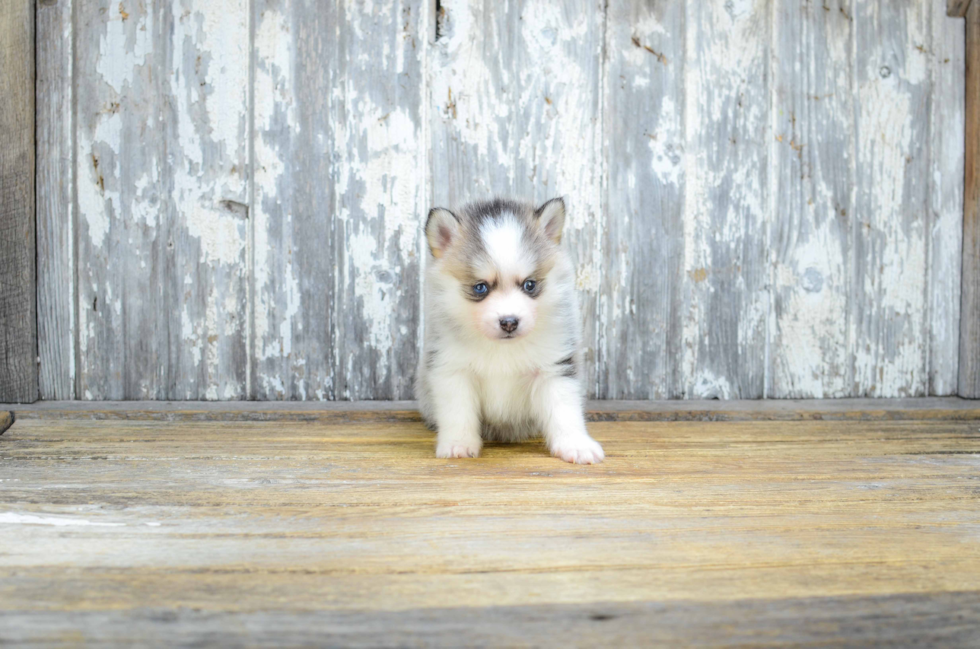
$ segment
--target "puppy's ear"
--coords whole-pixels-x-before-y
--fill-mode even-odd
[[[440,258],[449,246],[458,239],[461,234],[460,222],[457,216],[449,210],[444,208],[434,208],[429,211],[425,227],[425,233],[431,253],[435,258]]]
[[[563,198],[559,197],[550,200],[539,207],[535,212],[539,224],[545,234],[556,243],[560,243],[565,219],[565,204]]]

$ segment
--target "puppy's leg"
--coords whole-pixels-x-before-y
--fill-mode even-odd
[[[547,445],[552,455],[568,462],[583,464],[592,464],[602,462],[604,458],[604,453],[600,444],[590,437],[586,429],[584,417],[583,401],[578,383],[572,378],[558,376],[543,378],[533,392],[533,404],[538,420],[541,424]]]
[[[455,458],[478,457],[483,443],[480,435],[479,402],[477,393],[469,377],[456,373],[436,373],[430,376],[432,394],[430,395],[437,428],[436,458]]]

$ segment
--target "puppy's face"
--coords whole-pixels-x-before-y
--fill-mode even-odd
[[[564,218],[564,204],[561,199],[553,199],[536,210],[526,205],[504,201],[498,201],[467,206],[457,214],[444,209],[431,210],[426,227],[426,234],[443,289],[440,293],[443,311],[460,325],[492,340],[506,341],[526,336],[534,330],[548,288],[548,275],[554,264]]]

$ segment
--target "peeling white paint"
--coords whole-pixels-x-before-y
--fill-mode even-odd
[[[242,131],[244,127],[245,114],[242,108],[246,103],[246,94],[248,83],[248,66],[241,63],[248,60],[248,23],[249,3],[245,0],[196,0],[193,5],[197,10],[192,16],[192,21],[200,23],[200,36],[197,41],[197,47],[208,56],[205,80],[208,90],[205,101],[210,129],[209,138],[214,142],[221,144],[230,153],[243,146]]]
[[[768,213],[770,188],[763,185],[766,151],[758,135],[769,126],[769,104],[763,77],[758,76],[771,52],[764,27],[769,3],[713,0],[697,4],[697,13],[688,15],[689,24],[685,38],[684,111],[685,142],[684,181],[684,273],[686,301],[682,321],[682,374],[690,384],[690,396],[762,397],[764,378],[759,360],[766,351],[765,329],[770,300],[756,270],[764,259],[751,252],[763,241]],[[725,305],[730,314],[723,320],[718,320],[718,305]],[[718,376],[717,368],[738,372],[732,376]],[[741,296],[736,299],[728,298],[732,290]],[[727,345],[711,341],[728,340]],[[717,290],[725,285],[725,294]]]
[[[657,127],[652,132],[644,134],[652,155],[651,165],[653,173],[657,175],[661,182],[677,186],[683,178],[684,167],[682,163],[684,159],[684,147],[681,141],[682,133],[676,128],[680,123],[680,119],[674,99],[668,95],[664,95],[661,100]]]
[[[904,24],[907,50],[881,56],[868,55],[858,64],[861,75],[857,99],[857,165],[859,186],[856,212],[862,223],[860,241],[866,254],[859,267],[864,316],[853,334],[854,382],[861,386],[862,393],[874,396],[921,396],[927,391],[925,329],[927,260],[925,223],[927,210],[922,153],[914,143],[926,137],[928,124],[917,118],[919,104],[926,98],[924,59],[917,47],[925,49],[922,5],[885,8],[872,4],[861,7],[886,25],[900,17]],[[904,70],[899,64],[904,57]]]
[[[245,247],[244,221],[240,215],[220,209],[210,209],[192,200],[185,203],[187,209],[185,213],[188,234],[199,239],[203,253],[204,263],[235,265],[242,263]]]
[[[117,95],[123,95],[127,90],[127,86],[132,83],[138,67],[144,65],[147,56],[152,50],[151,36],[154,28],[152,17],[142,6],[130,5],[130,13],[125,19],[118,9],[124,5],[121,3],[108,11],[104,34],[100,40],[96,71]]]
[[[87,227],[88,235],[93,246],[98,247],[104,246],[110,229],[110,214],[117,214],[122,207],[118,184],[113,180],[119,178],[118,158],[121,145],[122,119],[119,112],[99,116],[95,132],[90,136],[83,130],[79,135],[79,158],[77,162],[78,194],[79,215]],[[106,151],[111,152],[110,157],[102,154]]]
[[[276,208],[282,208],[283,231],[288,233],[293,216],[289,211],[290,203],[280,201],[278,184],[285,181],[285,162],[278,149],[279,142],[273,130],[277,116],[283,116],[290,133],[300,133],[296,123],[291,72],[293,68],[290,24],[285,13],[267,8],[259,13],[255,29],[254,108],[255,133],[252,142],[255,165],[252,171],[254,204],[251,209],[253,221],[252,236],[254,317],[251,324],[256,359],[260,364],[259,374],[252,378],[261,393],[283,398],[286,388],[278,363],[275,370],[262,362],[283,357],[291,352],[292,317],[297,307],[294,301],[289,313],[278,313],[274,308],[273,298],[280,290],[282,281],[295,292],[297,278],[293,275],[290,260],[286,262],[287,274],[284,279],[272,266],[270,228],[277,227]]]
[[[622,364],[628,386],[690,396],[742,396],[755,378],[735,375],[762,353],[773,396],[903,395],[955,389],[957,295],[962,197],[949,179],[962,177],[961,101],[962,91],[962,31],[934,5],[852,2],[847,13],[801,18],[799,44],[818,43],[826,52],[787,61],[776,51],[786,0],[713,0],[685,5],[680,32],[660,5],[622,8],[529,1],[515,20],[487,0],[446,0],[441,39],[429,45],[431,7],[391,0],[343,5],[344,50],[325,62],[339,81],[307,106],[303,75],[314,64],[300,22],[309,8],[290,2],[252,9],[246,0],[183,0],[174,4],[165,36],[142,5],[128,1],[99,14],[80,7],[80,22],[92,37],[80,40],[79,102],[75,167],[80,247],[92,253],[80,270],[77,315],[80,392],[101,399],[118,387],[111,377],[133,350],[116,341],[123,323],[139,322],[140,299],[120,276],[138,271],[178,285],[165,327],[147,312],[147,330],[180,335],[180,398],[234,399],[245,389],[233,379],[245,330],[252,330],[259,392],[288,398],[368,396],[397,380],[398,352],[417,331],[402,312],[418,292],[411,274],[425,252],[420,233],[430,182],[435,196],[463,200],[497,193],[542,199],[564,193],[569,205],[566,235],[583,301],[590,357],[602,362],[623,333],[672,349],[665,379],[634,360]],[[606,239],[605,227],[635,228],[655,210],[678,209],[683,213],[661,246],[672,256],[648,278],[637,241]],[[323,279],[326,308],[312,297],[301,259],[324,241],[294,240],[311,219],[323,219],[324,237],[344,252]],[[633,93],[647,102],[634,131],[604,142],[606,125],[620,108],[616,93]],[[630,197],[606,214],[610,163],[618,155],[643,160],[615,179]],[[301,183],[329,183],[333,202],[312,213],[292,200]],[[837,91],[791,101],[772,85],[777,67],[788,83],[824,83]],[[824,140],[813,119],[828,131],[851,131],[831,166],[813,152]],[[291,150],[308,139],[323,151],[323,177],[313,177]],[[129,393],[158,395],[157,368],[142,368]],[[799,204],[781,205],[773,196],[775,179],[800,187]],[[675,205],[630,203],[652,184]],[[680,317],[658,311],[675,289],[680,296]],[[254,138],[248,142],[249,76],[254,84]],[[138,146],[165,128],[173,141]],[[785,240],[767,241],[776,222],[785,223]],[[332,322],[310,324],[307,314],[314,306]],[[716,344],[734,340],[734,363]],[[837,159],[855,178],[835,177]],[[300,132],[313,113],[314,133]],[[887,28],[892,40],[870,37]],[[410,92],[421,85],[422,107]]]
[[[391,329],[392,305],[388,298],[394,288],[390,284],[378,281],[377,274],[385,267],[372,261],[377,246],[375,236],[366,232],[351,234],[348,246],[352,259],[357,261],[353,266],[353,286],[368,333],[365,343],[373,349],[383,352],[391,348]],[[382,362],[381,371],[387,370],[387,364]]]
[[[692,376],[692,385],[690,391],[690,398],[697,399],[730,399],[737,398],[737,393],[733,388],[728,378],[723,376],[718,376],[706,369],[701,369]]]

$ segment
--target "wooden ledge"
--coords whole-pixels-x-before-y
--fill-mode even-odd
[[[980,401],[951,397],[899,399],[770,400],[734,401],[589,401],[586,415],[590,421],[752,421],[856,420],[980,420]],[[141,401],[107,402],[53,401],[30,404],[0,405],[0,412],[10,411],[20,419],[72,419],[174,421],[312,421],[328,423],[384,422],[421,422],[415,401],[305,402],[163,402]]]

